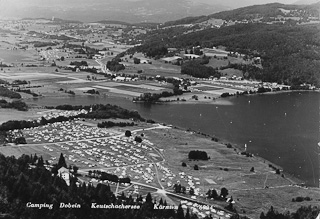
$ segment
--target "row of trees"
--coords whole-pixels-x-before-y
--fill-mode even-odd
[[[108,128],[116,126],[120,127],[133,126],[136,124],[133,122],[115,122],[109,121],[105,121],[101,123],[98,123],[97,127],[98,126],[100,128]]]
[[[140,96],[140,97],[133,98],[134,101],[142,101],[152,103],[159,101],[160,98],[165,97],[169,97],[178,95],[182,95],[183,93],[183,91],[177,88],[172,90],[174,92],[164,91],[160,93],[145,93],[141,95]]]
[[[60,105],[55,107],[56,109],[63,110],[74,110],[76,111],[84,109],[92,112],[90,112],[86,114],[82,114],[78,115],[79,118],[106,119],[112,118],[131,119],[131,118],[135,120],[145,121],[146,120],[142,118],[137,111],[131,111],[120,107],[115,105],[107,104],[96,104],[94,105],[83,106],[81,105],[74,106],[72,105]]]
[[[72,61],[71,60],[70,65],[74,65],[79,67],[80,66],[88,66],[88,63],[85,61]]]
[[[224,186],[222,189],[221,187],[220,196],[218,193],[215,189],[209,189],[207,193],[206,192],[207,198],[212,199],[210,198],[217,200],[224,200],[229,194],[228,188],[227,190]]]

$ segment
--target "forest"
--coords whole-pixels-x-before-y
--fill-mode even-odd
[[[133,51],[150,51],[156,44],[158,48],[162,46],[181,49],[191,48],[198,45],[202,48],[209,48],[216,47],[221,45],[226,47],[227,51],[237,52],[243,54],[256,57],[261,57],[262,63],[262,70],[254,74],[254,72],[250,72],[251,79],[258,79],[268,82],[275,82],[288,85],[312,84],[318,87],[320,86],[320,79],[318,71],[320,67],[320,57],[319,53],[320,41],[320,26],[310,24],[304,25],[269,24],[254,23],[247,24],[239,24],[223,27],[219,29],[207,29],[200,31],[185,34],[184,29],[180,27],[154,31],[145,36],[144,44],[138,47],[130,49]]]
[[[89,219],[93,218],[97,219],[102,218],[124,219],[163,218],[181,219],[188,218],[198,218],[189,212],[186,217],[180,205],[178,210],[171,209],[158,211],[154,209],[154,201],[150,193],[145,198],[145,202],[140,194],[136,197],[126,196],[123,193],[117,197],[111,190],[109,184],[98,184],[95,186],[83,183],[78,186],[76,184],[76,178],[71,177],[70,186],[67,186],[66,182],[56,174],[53,174],[44,167],[43,160],[40,158],[35,161],[33,156],[23,155],[17,159],[13,157],[6,157],[0,154],[0,187],[1,197],[0,201],[1,211],[1,218],[8,219],[13,219],[17,218],[26,219],[36,219],[40,218],[55,219]],[[100,209],[92,208],[92,202],[99,206],[109,205],[114,206],[131,205],[137,207],[134,209]],[[60,208],[62,202],[67,206],[76,206],[76,208]],[[165,201],[160,200],[161,205],[167,205]]]

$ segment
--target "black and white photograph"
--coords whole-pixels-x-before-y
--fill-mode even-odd
[[[0,219],[320,219],[320,0],[0,0]]]

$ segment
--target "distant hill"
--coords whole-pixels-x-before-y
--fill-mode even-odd
[[[233,10],[216,13],[208,16],[209,17],[217,18],[225,20],[237,20],[252,19],[264,17],[288,16],[302,16],[306,15],[317,16],[319,15],[318,8],[314,7],[314,5],[288,5],[277,3],[272,3],[270,4],[260,5],[256,5],[240,8]],[[285,11],[293,11],[287,13]]]
[[[32,18],[37,17],[42,17],[51,18],[52,16],[61,18],[67,20],[78,20],[84,22],[91,22],[99,20],[116,20],[130,23],[151,22],[160,23],[172,20],[176,20],[188,16],[193,16],[208,15],[220,11],[228,9],[222,6],[200,3],[189,0],[106,0],[96,0],[92,1],[78,0],[57,0],[53,1],[47,0],[26,0],[22,1],[14,0],[2,0],[0,3],[0,17],[6,17],[18,16],[19,18],[28,17]]]
[[[169,21],[164,23],[164,26],[170,26],[179,25],[190,24],[202,22],[203,20],[207,20],[208,17],[206,16],[197,16],[195,17],[188,17],[180,19],[173,21]]]
[[[320,2],[314,4],[308,5],[289,5],[278,3],[273,3],[261,5],[254,5],[240,8],[232,10],[223,11],[216,13],[208,15],[196,16],[191,17],[187,17],[172,21],[165,22],[163,26],[187,25],[190,24],[197,24],[208,21],[211,19],[221,19],[225,21],[245,21],[252,22],[260,20],[261,21],[271,21],[278,17],[286,17],[287,19],[300,20],[306,21],[305,20],[311,17],[319,17],[320,7]]]
[[[74,23],[82,23],[82,22],[74,20],[66,20],[58,18],[54,18],[53,21],[51,17],[51,19],[47,18],[31,18],[27,17],[29,18],[23,18],[20,20],[43,20],[50,21],[55,24],[59,24]]]
[[[109,24],[123,25],[127,26],[131,26],[132,24],[126,22],[113,20],[103,20],[99,21],[93,23]]]
[[[138,27],[149,28],[155,28],[159,25],[161,24],[159,23],[146,22],[134,23],[130,23],[121,21],[111,20],[104,20],[100,21],[93,22],[96,23],[104,24],[115,25],[120,25],[130,27],[134,26]]]
[[[319,2],[318,0],[300,0],[296,2],[294,2],[294,4],[305,5],[313,4]]]
[[[229,11],[225,11],[206,16],[187,17],[182,19],[165,23],[164,26],[171,26],[152,31],[143,36],[142,41],[142,45],[131,51],[147,52],[156,47],[169,47],[181,49],[191,48],[195,46],[199,46],[203,48],[210,48],[222,45],[226,47],[229,51],[237,52],[251,56],[260,56],[262,59],[263,70],[252,75],[253,78],[265,81],[283,83],[294,86],[298,86],[304,83],[313,84],[320,88],[320,76],[319,72],[320,66],[320,39],[319,12],[320,2],[312,5],[287,5],[276,3],[250,6]],[[213,18],[224,20],[224,24],[219,27],[205,26],[206,22]]]

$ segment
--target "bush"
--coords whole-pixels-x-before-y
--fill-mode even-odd
[[[182,162],[182,166],[185,167],[187,166],[185,162]]]
[[[199,169],[198,165],[194,165],[194,170],[199,170]]]

